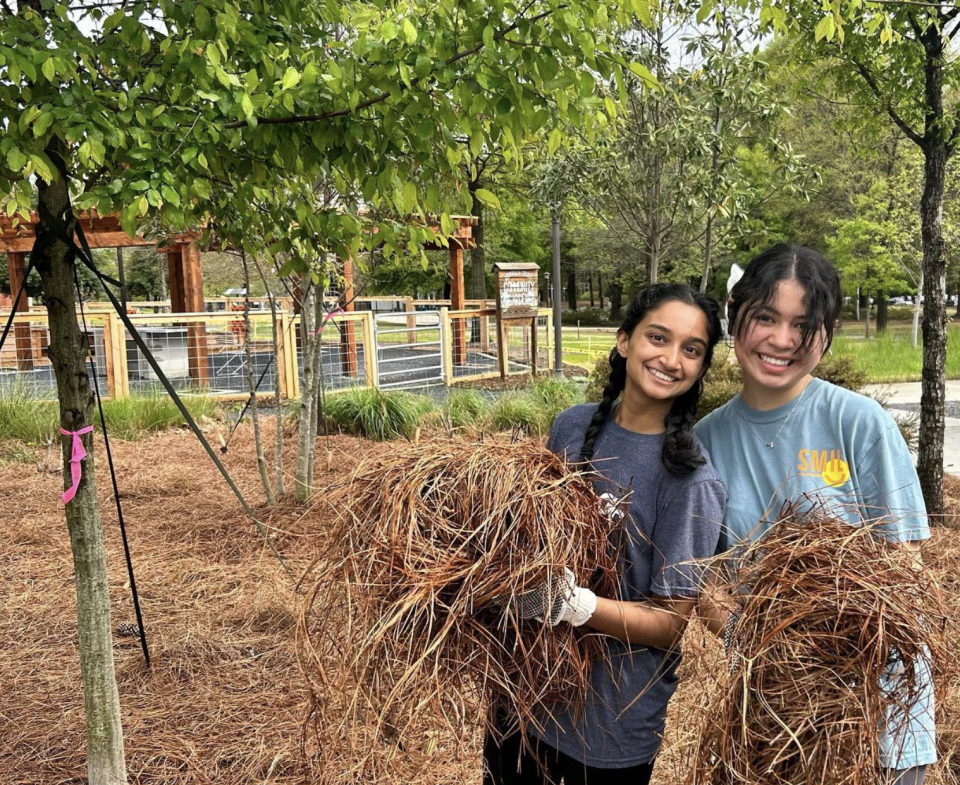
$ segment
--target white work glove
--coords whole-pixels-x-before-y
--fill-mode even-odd
[[[564,573],[564,580],[559,592],[552,598],[549,615],[544,622],[550,626],[555,626],[561,622],[567,622],[573,626],[580,626],[586,623],[595,613],[597,605],[597,595],[589,589],[577,586],[574,573],[570,570],[565,568]]]
[[[510,598],[496,598],[492,603],[497,607],[504,608],[509,605],[519,619],[538,621],[552,627],[564,621],[574,626],[580,626],[590,619],[596,610],[597,600],[595,593],[588,589],[577,587],[575,574],[570,570],[565,568],[562,575],[557,575],[548,583]]]

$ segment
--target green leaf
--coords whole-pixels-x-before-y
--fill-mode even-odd
[[[48,58],[42,63],[41,70],[46,79],[50,82],[54,81],[56,73],[55,64],[53,58]]]
[[[249,96],[245,94],[240,98],[240,107],[246,117],[251,117],[254,113],[254,106]]]
[[[402,25],[402,30],[406,43],[412,45],[417,41],[418,33],[416,28],[411,21],[410,18],[404,18]]]
[[[300,81],[300,75],[296,68],[291,66],[287,68],[282,78],[281,87],[285,90],[290,89],[297,85]]]
[[[218,67],[221,65],[221,54],[219,49],[215,43],[211,42],[206,45],[206,54],[209,61],[213,66]]]
[[[605,109],[607,113],[611,120],[615,120],[616,116],[616,104],[610,96],[605,96],[604,103]]]
[[[7,164],[13,171],[18,172],[22,169],[27,162],[27,158],[18,148],[14,147],[8,151],[6,158]]]
[[[425,54],[419,54],[416,60],[415,69],[417,76],[422,78],[430,72],[432,65],[432,61],[430,57]]]
[[[180,206],[181,202],[180,197],[176,190],[165,184],[161,185],[161,193],[165,201],[170,203],[176,206]]]
[[[408,181],[404,184],[403,191],[403,208],[405,212],[412,213],[416,210],[418,203],[418,198],[416,184],[412,181]]]
[[[634,12],[644,26],[651,28],[653,25],[650,9],[649,0],[631,0],[631,4]]]
[[[630,71],[637,76],[643,81],[645,87],[659,87],[659,83],[650,71],[642,64],[635,62],[630,62],[629,67]]]
[[[827,14],[817,25],[815,31],[815,40],[818,41],[825,39],[828,41],[832,40],[835,30],[835,24],[833,14]]]
[[[562,134],[559,128],[555,127],[550,135],[548,143],[548,155],[553,155],[559,148],[562,142]]]
[[[181,155],[181,159],[183,163],[187,163],[193,159],[197,155],[198,147],[192,146],[185,149]]]
[[[203,5],[199,5],[195,8],[193,17],[199,31],[204,32],[210,27],[211,19],[209,11]]]
[[[43,136],[53,122],[54,118],[52,111],[48,111],[40,115],[33,123],[33,132],[35,139]]]
[[[390,20],[386,20],[381,27],[380,30],[381,39],[386,43],[390,42],[398,36],[399,30],[396,24]]]
[[[500,209],[501,206],[498,197],[492,192],[486,189],[480,188],[475,191],[475,197],[484,205],[496,209]]]
[[[495,28],[492,24],[488,24],[483,31],[482,38],[485,46],[492,49],[494,45]]]
[[[140,192],[145,191],[150,188],[150,183],[144,180],[138,180],[133,182],[129,186],[131,190]]]

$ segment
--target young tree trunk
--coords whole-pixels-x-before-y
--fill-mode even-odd
[[[590,306],[592,310],[595,306],[594,294],[593,277],[593,272],[591,271],[588,275],[589,296]]]
[[[566,292],[569,310],[577,310],[578,304],[577,279],[575,263],[573,259],[568,259],[567,281]]]
[[[486,282],[486,268],[484,238],[484,214],[483,205],[475,195],[476,190],[482,185],[479,181],[471,181],[468,185],[468,189],[473,197],[472,215],[476,220],[476,224],[473,228],[472,232],[474,244],[470,251],[470,262],[468,290],[470,298],[483,300],[487,299]]]
[[[704,294],[707,290],[710,270],[712,265],[712,241],[713,213],[708,214],[705,233],[705,245],[703,265],[699,291]]]
[[[885,291],[880,291],[878,295],[875,332],[878,336],[886,331],[888,322],[888,305]]]
[[[870,317],[871,307],[869,295],[866,296],[865,308],[864,315],[865,313],[864,321],[865,325],[864,336],[865,339],[868,339],[870,335]]]
[[[315,439],[315,432],[312,427],[316,420],[313,411],[316,400],[314,378],[315,374],[313,344],[316,339],[314,322],[315,314],[315,288],[309,276],[305,276],[302,287],[300,315],[301,319],[300,325],[303,362],[298,429],[298,448],[294,492],[296,498],[301,501],[308,500],[310,493],[310,467],[312,460],[312,449]]]
[[[619,281],[609,285],[608,290],[610,294],[610,320],[617,322],[622,319],[622,315],[621,311],[622,307],[622,285]]]
[[[250,343],[252,335],[250,316],[250,283],[249,268],[246,257],[245,252],[241,250],[241,259],[244,277],[244,347],[246,362],[246,373],[250,398],[250,410],[254,432],[256,459],[267,503],[272,506],[276,502],[270,482],[267,464],[264,454],[259,421],[257,391],[254,376],[253,355]]]
[[[860,321],[861,295],[861,291],[860,287],[857,287],[855,302],[855,320]]]
[[[913,310],[913,315],[911,335],[911,346],[915,348],[918,344],[918,337],[920,320],[921,304],[921,298],[920,293],[923,289],[923,282],[924,278],[923,273],[921,269],[918,292],[914,299]]]
[[[97,501],[92,435],[82,436],[87,456],[82,462],[82,477],[75,498],[66,504],[65,515],[72,549],[77,602],[79,655],[85,707],[87,747],[87,774],[90,785],[120,785],[127,782],[119,699],[114,668],[109,590],[103,541]],[[61,170],[57,180],[48,186],[38,177],[40,223],[37,227],[39,252],[34,260],[41,279],[49,320],[50,339],[49,356],[56,378],[61,428],[73,432],[92,424],[93,397],[85,363],[88,344],[77,323],[73,252],[49,230],[53,225],[72,236],[75,222],[72,216],[66,174]],[[64,489],[71,486],[72,438],[62,437]],[[64,161],[65,144],[54,136],[46,150],[52,162]]]
[[[921,203],[923,294],[923,356],[920,427],[917,469],[928,515],[943,516],[943,453],[945,430],[945,386],[944,371],[946,359],[945,257],[942,233],[942,219],[947,152],[947,145],[941,138],[941,132],[938,127],[934,139],[926,143],[924,150],[924,186]],[[928,66],[927,93],[931,91],[931,74]],[[942,95],[942,85],[938,84],[937,95]],[[936,71],[938,78],[943,77],[937,66]]]
[[[602,310],[604,306],[604,295],[603,291],[602,278],[600,272],[597,273],[598,293],[599,306]]]
[[[282,460],[283,448],[283,404],[280,380],[281,376],[279,342],[278,311],[276,297],[265,275],[258,259],[254,257],[254,264],[264,286],[265,292],[269,302],[272,320],[271,327],[272,348],[275,366],[274,381],[274,392],[276,412],[275,445],[275,472],[276,494],[278,498],[283,496],[285,492]]]

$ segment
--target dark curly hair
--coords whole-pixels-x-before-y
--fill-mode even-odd
[[[794,280],[805,289],[803,301],[806,316],[801,334],[801,344],[809,350],[822,328],[826,333],[825,351],[832,343],[835,327],[841,315],[842,296],[839,277],[833,265],[818,252],[805,246],[781,242],[754,257],[747,265],[742,277],[732,289],[728,305],[729,329],[732,336],[739,339],[746,332],[751,316],[759,309],[773,301],[779,281]]]
[[[666,302],[677,301],[700,308],[706,317],[708,342],[701,375],[690,389],[675,399],[665,419],[665,433],[661,454],[661,463],[669,473],[679,476],[689,474],[704,464],[705,460],[693,435],[693,425],[698,402],[703,390],[703,375],[711,365],[714,348],[723,334],[719,314],[720,308],[716,300],[683,284],[653,284],[640,291],[630,302],[618,331],[629,336],[648,313]],[[609,355],[610,374],[602,399],[586,431],[580,454],[580,461],[589,462],[593,457],[595,443],[616,401],[625,387],[627,376],[627,363],[614,346]]]

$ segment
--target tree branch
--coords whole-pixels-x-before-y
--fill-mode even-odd
[[[258,125],[281,124],[290,124],[320,122],[350,115],[387,100],[392,94],[388,91],[360,103],[353,109],[347,108],[336,110],[315,115],[294,116],[281,118],[257,118]],[[486,44],[480,43],[475,46],[457,53],[446,60],[444,64],[449,66],[482,50]],[[520,24],[519,20],[506,28],[494,34],[494,38],[498,40],[505,39],[506,35],[519,28]],[[414,77],[407,88],[401,81],[399,88],[400,92],[416,86],[421,82],[421,77]],[[545,11],[525,21],[536,22],[551,15],[553,11]],[[238,121],[225,124],[225,128],[231,129],[243,127],[247,125],[246,121]]]
[[[909,139],[919,146],[923,145],[924,137],[919,134],[906,123],[895,110],[891,103],[885,101],[879,86],[873,76],[863,64],[856,60],[849,60],[856,66],[862,77],[876,97],[884,104],[888,115],[891,119]]]

